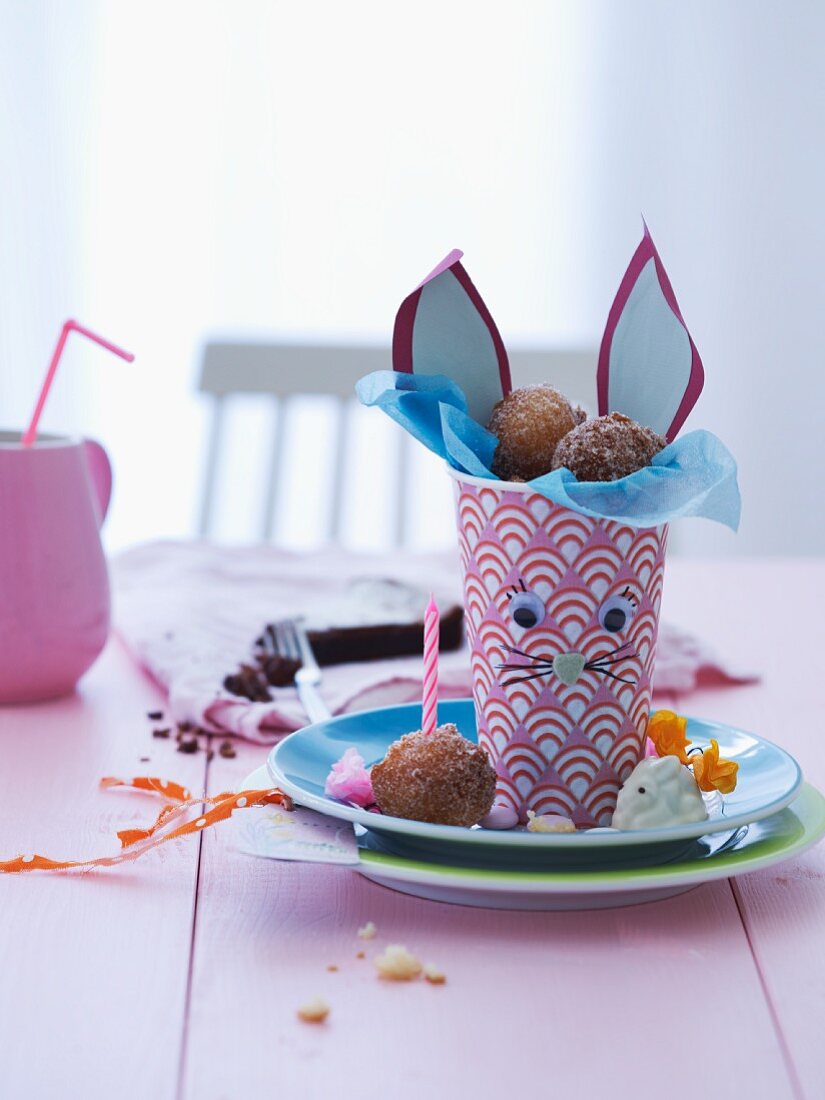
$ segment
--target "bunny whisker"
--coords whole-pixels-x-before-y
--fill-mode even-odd
[[[629,659],[634,655],[629,653],[619,655],[615,657],[599,657],[587,662],[586,667],[590,668],[599,667],[608,667]]]
[[[611,651],[593,658],[587,662],[587,667],[612,665],[635,656],[634,651],[620,652],[630,646],[630,642],[626,642]]]
[[[632,685],[636,683],[636,681],[631,679],[625,678],[614,674],[608,670],[603,668],[591,669],[619,682]]]
[[[496,668],[504,670],[525,670],[552,669],[552,662],[536,662],[528,664],[500,663],[495,665]]]
[[[502,682],[502,686],[509,686],[534,680],[541,677],[546,676],[550,669],[546,667],[546,669],[527,675],[519,677],[512,677]]]

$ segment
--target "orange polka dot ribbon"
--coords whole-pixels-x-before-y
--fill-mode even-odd
[[[99,783],[103,789],[119,788],[158,795],[171,800],[165,805],[152,825],[144,829],[128,829],[117,832],[123,850],[114,855],[79,861],[58,861],[38,854],[22,855],[0,863],[0,873],[19,873],[37,870],[44,871],[89,870],[99,867],[111,866],[138,858],[146,852],[173,839],[202,832],[211,826],[229,818],[233,811],[257,806],[278,805],[289,811],[293,809],[293,800],[276,788],[222,793],[211,797],[201,796],[193,797],[188,789],[176,783],[153,777],[137,777],[127,780],[107,776]]]

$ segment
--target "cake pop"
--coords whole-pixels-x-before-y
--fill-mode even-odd
[[[515,389],[494,406],[488,428],[499,440],[492,464],[492,472],[504,480],[519,480],[528,481],[550,471],[557,444],[562,438],[584,420],[585,414],[582,409],[573,407],[564,395],[547,383]]]
[[[371,779],[377,803],[383,814],[431,823],[469,827],[480,821],[491,808],[495,794],[496,774],[485,751],[462,736],[454,724],[444,724],[429,734],[418,731],[407,734],[391,744],[383,760],[371,769]]]
[[[554,470],[565,466],[581,481],[615,481],[649,465],[653,457],[666,446],[666,440],[651,429],[641,425],[620,413],[614,412],[608,415],[585,421],[566,434],[556,448],[552,464]]]

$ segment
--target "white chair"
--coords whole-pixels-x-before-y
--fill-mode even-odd
[[[391,353],[388,346],[369,346],[215,341],[208,342],[203,350],[198,387],[211,401],[213,406],[201,503],[199,530],[202,537],[210,534],[217,477],[221,458],[228,398],[236,394],[258,394],[272,403],[273,423],[271,456],[265,480],[265,500],[259,534],[264,541],[270,538],[278,503],[279,471],[284,461],[285,427],[292,399],[307,395],[324,395],[337,403],[332,500],[324,534],[326,541],[340,541],[342,526],[343,481],[349,434],[348,406],[353,399],[355,381],[373,370],[391,369]],[[593,411],[596,405],[595,386],[596,351],[592,350],[567,350],[517,347],[508,349],[513,385],[517,386],[549,380],[572,400]],[[399,427],[398,436],[397,488],[394,505],[393,545],[403,546],[409,543],[409,518],[403,505],[408,473],[408,451],[413,442]]]

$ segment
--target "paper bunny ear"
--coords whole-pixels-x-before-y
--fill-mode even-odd
[[[685,325],[669,280],[646,225],[643,238],[628,267],[610,311],[600,350],[597,377],[598,404],[600,416],[616,410],[662,434],[670,441],[675,437],[703,389],[704,375],[701,359]]]
[[[494,321],[460,261],[463,252],[454,249],[444,259],[402,303],[395,319],[392,354],[394,371],[419,375],[445,375],[460,386],[466,398],[469,415],[483,426],[487,424],[494,404],[511,390],[511,381],[507,354]]]

